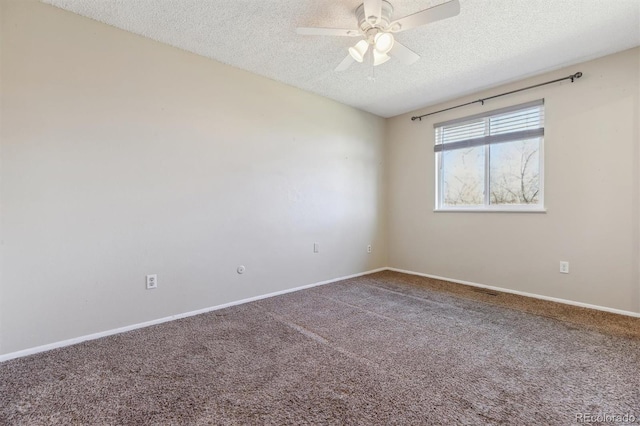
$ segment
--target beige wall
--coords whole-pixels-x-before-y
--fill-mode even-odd
[[[640,212],[639,86],[640,52],[639,48],[386,120],[263,78],[32,1],[0,0],[0,328],[1,354],[386,266],[625,310],[640,312]],[[544,97],[546,112],[545,165],[545,214],[485,213],[434,213],[433,123]],[[585,74],[579,82],[554,85],[445,113],[415,123],[410,116],[566,75],[579,70]],[[159,273],[159,290],[144,290],[144,275]],[[572,274],[558,274],[558,261],[569,260]],[[239,263],[248,267],[244,276],[234,272]],[[320,242],[320,253],[312,254],[312,242]],[[374,254],[365,254],[368,243],[374,244]]]
[[[1,354],[386,266],[383,144],[385,120],[325,99],[128,33],[52,7],[29,1],[2,0],[2,9],[1,186]],[[146,291],[144,277],[151,273],[159,274],[159,289]],[[235,272],[241,263],[248,269],[243,276]],[[320,243],[320,253],[313,254],[313,242]],[[366,254],[367,243],[374,246],[373,254]]]
[[[389,174],[389,245],[390,266],[412,271],[640,313],[638,209],[639,197],[639,90],[640,48],[620,53],[390,119],[387,126]],[[434,213],[434,123],[541,98],[545,98],[545,196],[546,214],[502,213]],[[575,83],[564,82],[489,101],[483,106],[475,105],[435,115],[413,123],[409,117],[572,74],[581,70],[585,75]],[[558,273],[560,259],[570,261],[570,275]]]

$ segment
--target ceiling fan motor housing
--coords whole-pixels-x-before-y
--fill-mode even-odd
[[[364,4],[362,4],[356,9],[355,13],[358,20],[359,26],[362,32],[366,34],[369,30],[374,29],[386,30],[389,25],[391,21],[391,17],[393,10],[393,6],[387,1],[383,0],[381,8],[381,15],[377,21],[370,22],[365,15]]]

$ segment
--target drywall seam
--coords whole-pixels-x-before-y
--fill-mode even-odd
[[[122,333],[167,322],[210,312],[226,308],[272,297],[318,286],[336,282],[387,270],[389,268],[383,267],[377,269],[314,283],[257,296],[188,312],[173,315],[157,319],[82,336],[52,343],[5,354],[0,356],[0,363],[5,361],[72,345],[87,341]]]
[[[388,267],[387,270],[444,281],[470,286],[493,290],[527,297],[575,306],[607,312],[627,316],[640,318],[640,313],[622,310],[590,304],[564,299],[525,292],[499,287],[486,285],[468,281],[460,280],[423,273],[395,268]]]

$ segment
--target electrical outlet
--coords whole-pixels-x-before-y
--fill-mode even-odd
[[[560,261],[560,273],[568,274],[569,272],[569,262],[565,261]]]
[[[149,289],[156,289],[158,284],[157,279],[157,274],[154,274],[150,275],[146,275],[146,288]]]
[[[314,243],[313,246],[313,252],[315,253],[319,253],[319,243]]]
[[[372,253],[372,246],[370,243],[367,247],[367,253]]]

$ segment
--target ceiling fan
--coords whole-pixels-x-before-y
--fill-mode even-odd
[[[458,15],[460,11],[459,0],[451,0],[447,2],[392,21],[393,6],[387,0],[365,0],[355,11],[358,24],[358,29],[309,28],[301,27],[297,28],[297,33],[303,35],[362,37],[364,38],[348,49],[349,54],[335,69],[335,71],[343,71],[349,68],[353,62],[364,62],[366,53],[370,52],[374,67],[386,62],[393,56],[405,64],[409,65],[417,61],[421,57],[405,46],[395,40],[394,34],[433,22]]]

